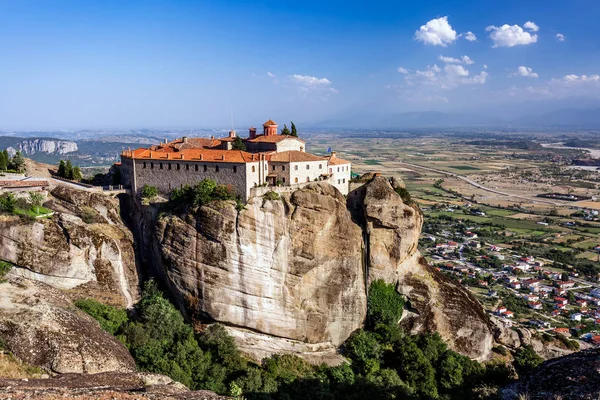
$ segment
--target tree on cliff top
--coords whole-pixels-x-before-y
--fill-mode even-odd
[[[17,151],[13,157],[11,163],[14,169],[19,172],[23,171],[23,170],[25,166],[25,160],[21,152]]]
[[[232,147],[233,150],[237,150],[246,151],[247,149],[243,141],[240,137],[236,137],[234,140]]]
[[[297,137],[298,136],[296,127],[294,123],[292,121],[291,124],[291,136]]]
[[[284,127],[281,132],[281,135],[291,135],[291,133],[289,129],[285,123],[284,126]]]
[[[6,155],[6,158],[4,152],[0,152],[0,171],[6,170],[8,167],[8,159]]]
[[[57,172],[57,176],[61,178],[66,178],[66,166],[64,160],[61,159],[59,163],[58,169]]]

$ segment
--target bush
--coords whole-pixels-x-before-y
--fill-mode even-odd
[[[90,224],[99,222],[99,214],[94,208],[87,206],[82,206],[79,215],[82,220],[87,224]]]
[[[401,199],[402,197],[403,202],[407,204],[411,204],[412,203],[412,199],[410,194],[408,190],[405,188],[399,187],[394,190],[400,195]]]
[[[114,307],[100,303],[92,299],[82,299],[80,300],[76,300],[74,303],[78,308],[84,311],[98,321],[102,329],[114,335],[118,332],[123,325],[128,321],[126,310],[122,309],[118,309]]]
[[[156,186],[145,184],[142,188],[141,194],[142,198],[151,199],[157,196],[158,194],[158,190]]]
[[[514,358],[514,363],[516,368],[519,373],[524,373],[529,372],[540,364],[544,361],[535,351],[531,345],[522,345],[516,352]]]
[[[0,283],[5,282],[4,276],[11,270],[13,265],[12,264],[2,260],[0,260]]]
[[[16,201],[15,197],[12,193],[8,192],[10,193],[5,193],[4,195],[0,196],[0,211],[8,213],[14,213],[16,208]]]
[[[379,324],[388,325],[397,325],[403,313],[404,301],[403,297],[396,291],[395,286],[391,284],[387,284],[382,280],[375,280],[370,286],[368,296],[368,307],[367,316],[369,325],[373,328]]]
[[[272,191],[267,191],[263,196],[264,199],[269,200],[279,200],[281,199],[280,195],[276,192]]]

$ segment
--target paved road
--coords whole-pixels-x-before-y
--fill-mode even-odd
[[[534,198],[523,196],[516,195],[500,191],[490,188],[484,186],[464,176],[458,175],[457,174],[441,170],[410,163],[403,162],[402,164],[409,166],[423,169],[453,177],[460,179],[478,188],[492,193],[515,198],[531,201],[535,203],[542,203],[549,204],[557,206],[567,206],[567,204],[538,198]]]

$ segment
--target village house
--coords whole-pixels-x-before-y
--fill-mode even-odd
[[[529,302],[528,305],[531,308],[535,310],[539,310],[543,308],[542,303],[540,302]]]
[[[271,119],[263,124],[263,134],[257,134],[257,128],[250,128],[248,138],[240,138],[233,129],[227,137],[218,139],[212,138],[189,138],[185,137],[168,142],[167,140],[151,147],[124,151],[121,155],[121,174],[124,185],[134,193],[138,193],[146,185],[156,186],[161,194],[166,194],[185,185],[194,185],[206,178],[213,179],[219,184],[228,185],[241,199],[246,200],[257,193],[257,188],[267,186],[275,190],[282,187],[300,187],[314,181],[326,181],[335,187],[344,195],[348,194],[351,171],[351,162],[338,158],[335,151],[324,157],[306,152],[306,142],[296,136],[278,134],[278,125]]]

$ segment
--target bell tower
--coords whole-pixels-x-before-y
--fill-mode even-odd
[[[264,136],[272,136],[277,135],[278,131],[278,126],[273,120],[269,119],[268,121],[263,124],[263,130]]]

